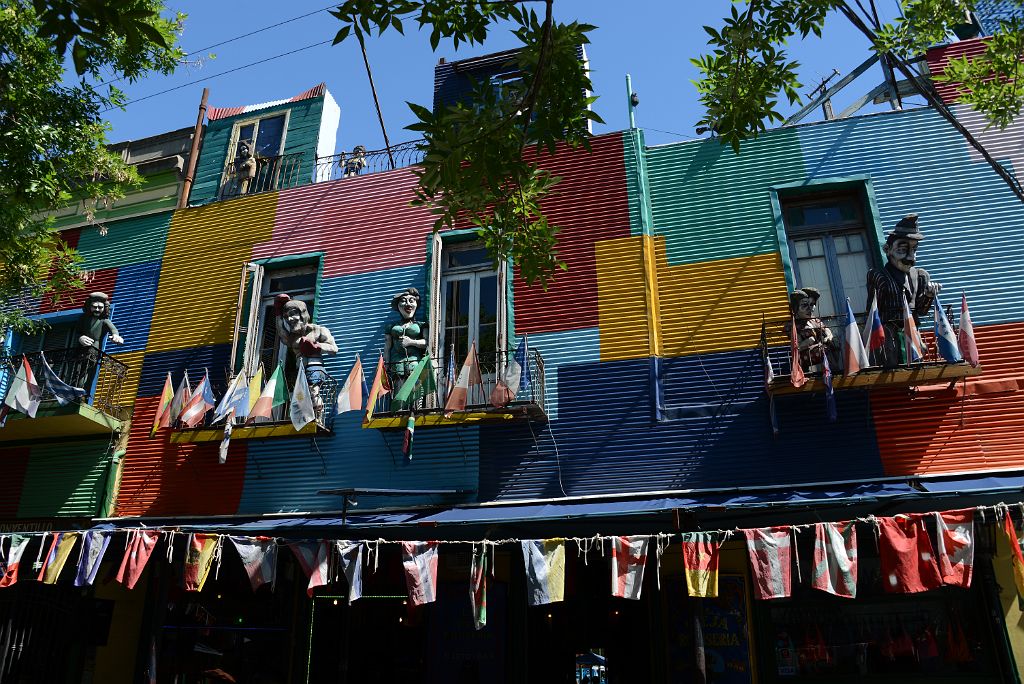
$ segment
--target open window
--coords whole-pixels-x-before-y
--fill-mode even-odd
[[[442,251],[440,281],[441,326],[439,344],[445,359],[454,357],[457,364],[464,359],[472,342],[476,342],[478,357],[483,367],[493,366],[496,351],[500,348],[500,339],[504,339],[504,330],[499,330],[499,319],[505,306],[504,288],[499,287],[499,273],[483,246],[477,241],[446,248]]]
[[[282,186],[282,174],[287,187],[298,169],[282,163],[289,113],[285,112],[238,122],[233,126],[223,175],[221,193],[222,197],[228,197],[274,190]]]

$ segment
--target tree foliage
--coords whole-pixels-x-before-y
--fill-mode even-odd
[[[156,0],[127,0],[116,3],[94,0],[0,0],[0,135],[0,301],[8,301],[22,293],[37,296],[68,289],[80,282],[79,256],[54,233],[51,219],[41,218],[46,212],[82,199],[89,203],[117,198],[139,181],[137,174],[116,155],[107,150],[102,110],[123,104],[124,96],[116,87],[93,85],[109,78],[125,78],[132,82],[151,72],[170,73],[183,54],[175,45],[182,16],[170,21],[159,16],[164,6]],[[0,327],[26,327],[27,321],[16,309],[0,313]],[[75,76],[67,74],[66,59],[74,65]]]

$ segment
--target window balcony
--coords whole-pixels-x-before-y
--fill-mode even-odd
[[[118,359],[96,349],[82,347],[45,351],[46,360],[58,377],[68,384],[86,389],[85,395],[63,406],[59,403],[43,381],[41,352],[24,353],[42,390],[41,403],[34,419],[15,411],[9,415],[6,425],[0,431],[0,441],[13,441],[85,436],[119,432],[130,417],[131,407],[123,403],[121,392],[129,368]],[[4,392],[20,367],[23,354],[0,355],[0,375]]]
[[[546,421],[544,361],[538,351],[530,350],[528,356],[530,385],[524,388],[521,384],[515,400],[500,409],[490,403],[491,395],[513,352],[495,352],[477,355],[482,384],[469,387],[465,409],[446,415],[444,405],[449,393],[449,377],[457,379],[463,364],[458,360],[450,376],[446,361],[436,362],[437,391],[414,399],[411,405],[398,405],[393,398],[405,379],[396,366],[388,366],[387,370],[392,392],[377,399],[372,419],[364,427],[378,429],[404,429],[409,415],[415,413],[418,427],[474,424],[483,421],[504,421],[522,419]],[[526,377],[525,368],[522,377]]]
[[[894,368],[884,368],[879,365],[864,369],[852,376],[845,376],[844,357],[845,315],[819,318],[832,333],[832,342],[828,349],[828,361],[833,374],[833,388],[837,391],[847,389],[876,389],[886,387],[908,387],[943,384],[951,385],[964,378],[982,375],[982,366],[972,367],[965,362],[948,363],[938,355],[933,331],[922,326],[918,328],[927,347],[923,361],[911,363],[902,363]],[[806,372],[807,383],[798,388],[791,385],[790,319],[763,321],[760,347],[763,361],[772,363],[774,379],[767,387],[769,393],[778,395],[808,392],[823,392],[825,387],[821,372]],[[863,321],[858,319],[858,335],[862,329]],[[874,364],[878,361],[872,353],[871,359]]]

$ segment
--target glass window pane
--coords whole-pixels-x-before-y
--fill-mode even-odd
[[[823,241],[824,240],[820,239],[807,240],[809,247],[811,256],[824,256],[824,250]]]
[[[843,254],[848,252],[849,248],[846,236],[841,235],[833,237],[834,246],[837,254]]]
[[[472,266],[492,266],[492,261],[485,248],[481,247],[473,249],[451,250],[447,252],[447,259],[446,266],[450,268],[458,268]]]
[[[478,319],[479,323],[478,338],[478,348],[481,354],[492,358],[496,349],[497,319],[497,277],[492,275],[479,278],[478,282],[479,286],[478,302],[479,306]]]
[[[798,258],[805,258],[810,256],[809,248],[806,240],[800,240],[795,242],[796,252]]]
[[[316,280],[316,273],[312,271],[305,273],[275,274],[273,273],[269,274],[268,283],[268,294],[286,293],[294,295],[298,293],[311,292],[315,292]]]
[[[255,148],[258,155],[264,157],[270,157],[279,155],[284,128],[285,117],[283,114],[278,116],[262,119],[259,124]]]
[[[854,233],[847,236],[849,243],[850,251],[864,251],[864,241],[862,235],[859,233]]]
[[[241,141],[245,140],[250,142],[253,140],[255,129],[255,124],[250,123],[240,127],[239,132],[239,136],[238,140]]]
[[[786,215],[786,222],[791,226],[801,226],[805,224],[803,208],[799,207],[794,207],[787,210]]]
[[[821,291],[822,295],[818,303],[819,316],[830,316],[835,314],[832,293],[832,288],[828,276],[826,262],[823,257],[799,260],[797,265],[799,272],[801,287],[814,287]]]
[[[866,274],[869,267],[868,261],[864,252],[856,252],[837,256],[844,297],[849,297],[854,313],[863,313],[866,309],[867,290],[866,285]]]
[[[455,344],[455,352],[456,364],[461,363],[468,351],[470,287],[471,281],[467,279],[454,279],[447,281],[445,293],[445,353],[447,354],[451,344]]]

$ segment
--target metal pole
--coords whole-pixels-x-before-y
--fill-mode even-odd
[[[357,28],[355,33],[360,46],[373,97],[375,104],[378,117],[382,131],[391,169],[395,169],[395,163],[393,158],[389,141],[372,75],[372,73],[365,46],[364,36],[361,31]]]
[[[194,176],[202,133],[202,128],[207,109],[207,104],[209,92],[209,88],[204,88],[198,113],[195,129],[193,134],[186,174],[182,186],[181,193],[177,207],[179,209],[187,207],[190,191],[194,180]]]
[[[631,82],[631,76],[627,72],[626,76],[627,96],[629,123],[629,129],[636,129],[635,114],[635,109],[632,100],[632,94],[633,92]]]

